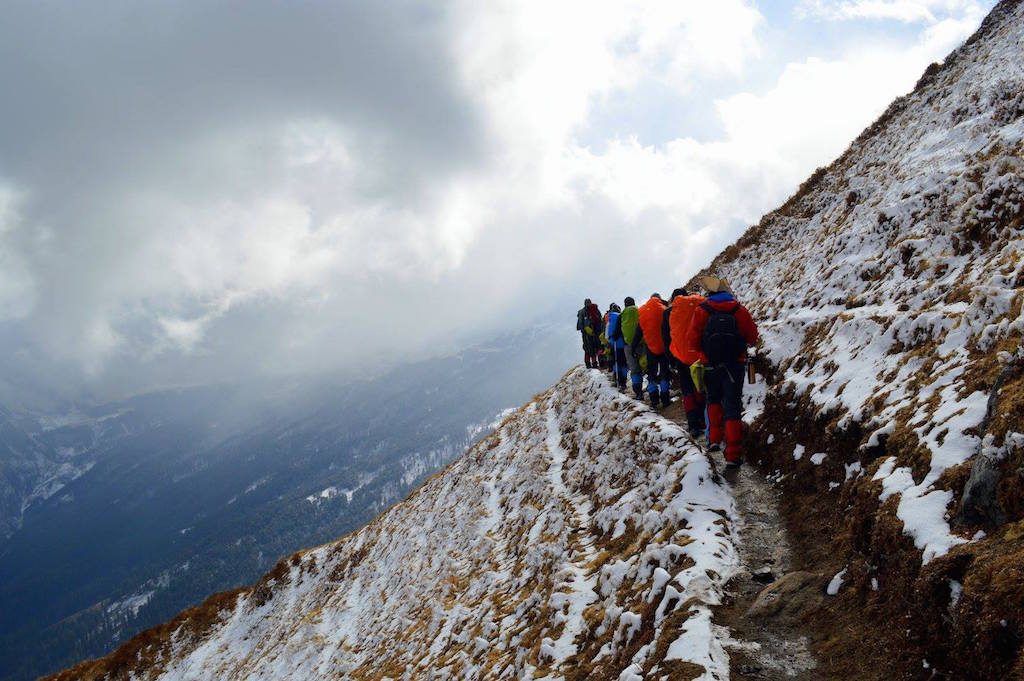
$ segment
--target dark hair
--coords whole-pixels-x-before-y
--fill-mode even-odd
[[[656,292],[655,292],[651,294],[651,298],[656,298],[660,300],[661,298],[660,294]]]
[[[686,289],[682,287],[673,290],[671,295],[671,299],[674,299],[676,297],[689,295]]]
[[[635,300],[631,297],[627,296],[624,300],[624,305],[628,307],[629,306],[635,305]]]

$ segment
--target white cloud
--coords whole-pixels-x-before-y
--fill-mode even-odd
[[[19,207],[22,197],[14,187],[0,181],[0,321],[23,318],[30,313],[34,305],[34,283],[31,271],[19,252],[16,242],[21,235],[19,231],[22,222],[19,212]]]
[[[227,379],[249,371],[292,371],[363,364],[373,358],[411,358],[449,349],[470,334],[506,330],[533,317],[551,299],[640,295],[676,286],[796,186],[816,166],[828,162],[897,95],[908,90],[924,68],[965,37],[981,18],[965,3],[913,2],[931,13],[913,40],[840,45],[828,59],[807,56],[753,79],[751,64],[768,53],[761,34],[766,21],[751,2],[475,2],[459,0],[430,25],[442,38],[414,56],[451,50],[438,58],[445,76],[393,83],[393,72],[346,75],[334,87],[368,88],[370,102],[317,104],[323,82],[292,90],[304,71],[286,71],[264,101],[254,95],[245,108],[222,111],[200,97],[190,105],[214,112],[165,142],[164,124],[123,141],[116,154],[118,173],[100,174],[86,193],[37,185],[36,224],[0,210],[0,290],[0,313],[28,318],[40,350],[102,374],[104,367],[157,376],[143,381]],[[642,129],[622,137],[595,124],[608,100],[642,101],[653,82],[685,103],[703,100],[709,82],[721,93],[711,110],[720,134],[645,143]],[[64,213],[42,210],[65,199],[64,192],[76,197]],[[437,105],[431,93],[445,86],[454,94]],[[304,67],[322,70],[327,55]],[[400,70],[414,67],[401,50]],[[303,102],[303,107],[282,107],[279,100]]]
[[[798,7],[798,12],[805,16],[815,16],[831,20],[851,20],[860,19],[895,20],[907,23],[937,23],[942,16],[964,14],[977,15],[983,11],[982,3],[972,0],[804,0]]]

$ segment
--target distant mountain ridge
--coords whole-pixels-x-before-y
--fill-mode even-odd
[[[401,368],[369,380],[337,385],[330,381],[192,388],[159,392],[63,418],[45,417],[46,431],[38,418],[21,417],[24,425],[36,428],[35,439],[48,446],[78,438],[83,473],[65,476],[61,490],[45,499],[37,495],[27,509],[22,529],[0,543],[0,679],[28,679],[84,656],[99,654],[143,628],[159,622],[210,593],[254,580],[284,555],[306,545],[320,543],[362,525],[402,497],[422,479],[455,457],[490,427],[502,409],[523,402],[575,360],[575,332],[569,323],[560,327],[527,328],[477,348]]]

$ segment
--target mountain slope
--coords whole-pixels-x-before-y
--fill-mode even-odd
[[[926,72],[912,94],[899,99],[830,166],[815,173],[782,208],[766,216],[707,269],[727,277],[761,323],[764,339],[762,366],[774,382],[750,437],[753,452],[768,471],[778,471],[810,565],[844,573],[846,588],[832,615],[877,647],[886,646],[911,670],[925,667],[940,673],[1001,678],[1012,672],[1024,676],[1020,652],[1024,631],[1024,477],[1024,378],[1022,349],[1024,286],[1024,3],[1000,2],[969,42]]]
[[[456,354],[407,365],[369,381],[308,380],[186,389],[142,396],[92,412],[46,421],[65,425],[33,435],[46,446],[76,446],[91,467],[49,499],[37,499],[26,509],[23,529],[0,543],[0,679],[28,679],[112,649],[116,644],[221,590],[253,582],[291,551],[330,540],[366,524],[487,431],[500,411],[520,404],[561,374],[577,356],[575,333],[570,327],[530,327]]]
[[[967,44],[927,71],[913,93],[896,101],[834,164],[815,173],[795,195],[716,259],[708,269],[728,277],[761,324],[766,342],[756,361],[771,385],[749,395],[749,455],[779,486],[798,564],[820,597],[804,620],[824,678],[1024,678],[1024,374],[1021,349],[1024,291],[1024,2],[1003,0]],[[700,453],[676,427],[607,389],[602,380],[579,369],[401,504],[355,535],[285,561],[256,587],[221,596],[134,640],[110,657],[72,669],[61,678],[298,678],[467,677],[724,678],[726,633],[708,619],[736,568],[734,505]]]
[[[518,678],[608,676],[638,679],[655,667],[661,671],[707,669],[712,678],[727,678],[728,669],[719,634],[711,626],[709,606],[717,603],[737,561],[730,533],[732,503],[706,458],[679,427],[611,389],[602,375],[576,368],[556,386],[505,420],[497,431],[367,527],[335,543],[293,555],[253,588],[218,598],[137,639],[107,659],[73,669],[58,678],[185,678],[266,679],[463,677]]]

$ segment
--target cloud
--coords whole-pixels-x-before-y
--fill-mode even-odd
[[[881,20],[895,20],[907,23],[936,23],[943,17],[954,15],[970,14],[976,16],[983,12],[983,4],[973,0],[804,0],[798,7],[798,12],[804,16],[815,16],[831,20],[854,20],[858,19]]]
[[[15,95],[0,136],[0,261],[0,343],[18,363],[18,374],[113,395],[176,383],[340,369],[368,375],[389,364],[450,350],[470,339],[515,328],[591,295],[601,301],[671,289],[795,187],[811,169],[831,159],[932,61],[967,35],[979,19],[965,10],[929,24],[912,38],[862,49],[852,42],[828,59],[809,55],[764,74],[766,18],[744,0],[713,2],[454,2],[443,6],[417,3],[247,4],[243,13],[212,2],[177,6],[109,2],[83,11],[38,4],[4,7],[0,35],[12,58],[0,62],[0,86]],[[712,136],[680,135],[645,143],[647,126],[669,129],[679,107],[707,107]],[[608,110],[624,102],[646,105],[652,119],[633,131],[601,126]],[[663,109],[651,93],[669,93],[678,107]]]

